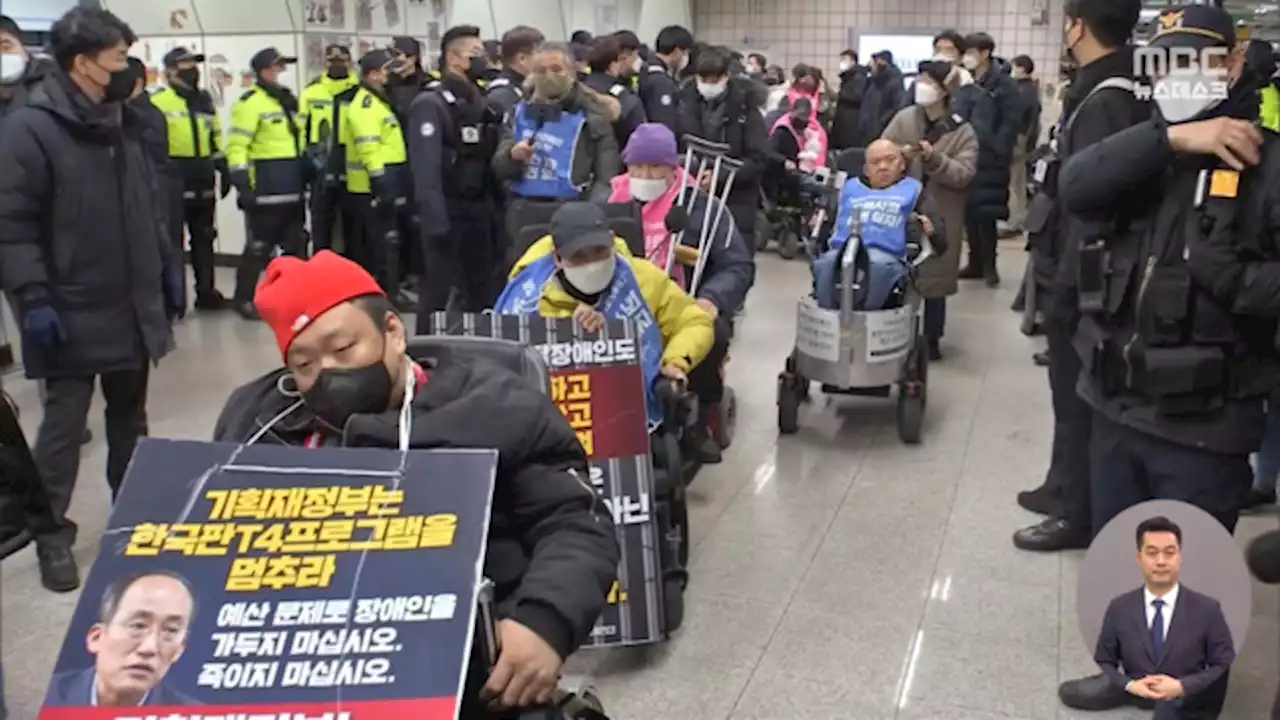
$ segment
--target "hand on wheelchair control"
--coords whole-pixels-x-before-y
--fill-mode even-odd
[[[678,393],[683,391],[683,385],[687,383],[687,375],[684,370],[673,364],[663,364],[660,372],[663,377],[672,381]]]
[[[563,661],[555,650],[532,630],[511,619],[504,619],[498,624],[499,650],[497,661],[482,692],[482,698],[488,702],[491,708],[499,709],[532,707],[548,704],[557,685]]]
[[[584,303],[580,303],[574,312],[573,317],[585,332],[596,332],[603,328],[606,320],[602,313],[601,313],[593,307]]]
[[[718,320],[719,310],[712,301],[706,298],[699,298],[696,302],[697,306],[709,315],[714,322],[717,318]]]
[[[922,229],[926,235],[931,236],[934,234],[934,227],[930,218],[925,215],[913,213],[912,218],[920,223]]]

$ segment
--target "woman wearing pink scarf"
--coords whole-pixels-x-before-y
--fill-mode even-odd
[[[689,374],[690,388],[699,398],[699,404],[706,414],[713,413],[723,397],[723,383],[719,370],[727,352],[732,330],[730,319],[744,304],[746,295],[754,281],[755,268],[750,249],[737,230],[729,210],[695,186],[694,179],[685,175],[674,135],[668,127],[659,123],[644,123],[633,132],[621,156],[628,172],[613,179],[610,203],[640,202],[647,258],[664,267],[672,238],[666,230],[666,218],[672,207],[682,203],[687,209],[688,225],[682,239],[682,245],[696,247],[710,202],[710,218],[716,229],[706,246],[707,261],[696,295],[697,304],[716,320],[715,343],[709,355]],[[690,434],[690,443],[703,463],[719,462],[721,451],[702,424]],[[676,280],[686,286],[683,269],[677,268]],[[681,193],[691,193],[687,202],[680,203]],[[721,214],[719,224],[714,224],[717,213]]]

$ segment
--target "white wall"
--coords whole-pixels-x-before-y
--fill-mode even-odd
[[[23,29],[28,31],[45,30],[58,18],[68,10],[78,4],[78,0],[0,0],[0,14],[6,15],[16,20]]]
[[[952,27],[962,33],[986,31],[996,40],[998,54],[1008,59],[1023,53],[1033,58],[1043,91],[1056,84],[1062,48],[1062,3],[1048,0],[694,0],[694,29],[698,39],[766,54],[770,62],[788,69],[801,62],[819,66],[832,81],[836,76],[839,53],[852,46],[859,51],[859,59],[866,63],[878,48],[857,48],[854,39],[859,34],[876,34],[888,31],[929,34]]]
[[[448,0],[449,6],[447,14],[449,25],[471,24],[480,27],[486,37],[499,38],[507,30],[517,25],[527,25],[538,28],[552,41],[566,41],[575,30],[586,30],[595,34],[604,34],[620,29],[636,29],[641,5],[664,0]]]

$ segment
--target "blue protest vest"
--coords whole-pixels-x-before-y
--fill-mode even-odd
[[[922,188],[920,181],[908,176],[888,188],[876,189],[866,186],[859,177],[847,181],[841,191],[840,208],[830,246],[834,250],[843,247],[851,232],[853,217],[860,217],[861,238],[863,246],[877,248],[899,257],[906,257],[906,219],[916,204]]]
[[[639,331],[639,343],[642,369],[645,382],[647,419],[650,432],[659,426],[662,420],[661,408],[654,387],[662,365],[663,342],[656,320],[643,295],[627,258],[617,256],[609,289],[597,304],[597,309],[608,319],[633,320]],[[538,314],[543,288],[557,272],[553,256],[549,254],[524,267],[507,286],[494,304],[494,312],[498,314],[517,315]]]
[[[556,120],[545,121],[540,125],[529,116],[527,103],[521,101],[515,109],[513,136],[518,142],[534,138],[534,152],[525,169],[523,178],[513,185],[512,190],[519,197],[568,200],[580,198],[583,189],[573,183],[571,176],[578,139],[586,123],[585,112],[562,112]]]

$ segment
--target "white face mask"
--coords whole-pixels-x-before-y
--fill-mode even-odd
[[[638,56],[632,61],[632,69],[634,74],[639,75],[644,66],[643,60]]]
[[[10,84],[20,79],[23,75],[27,66],[28,60],[25,55],[16,53],[4,53],[0,55],[0,84]]]
[[[727,88],[727,84],[722,82],[720,83],[707,83],[700,81],[696,81],[698,91],[703,98],[709,100],[715,99],[723,95]]]
[[[852,63],[848,61],[843,61],[839,63],[839,69],[841,73],[847,72],[852,66]]]
[[[1191,119],[1220,103],[1220,99],[1209,97],[1179,97],[1187,94],[1186,87],[1195,88],[1194,94],[1199,95],[1213,94],[1219,87],[1225,86],[1225,78],[1211,74],[1201,74],[1194,77],[1187,75],[1178,75],[1172,82],[1176,85],[1177,91],[1170,90],[1169,79],[1158,79],[1151,90],[1163,118],[1170,123],[1180,123]]]
[[[630,191],[633,198],[641,202],[649,202],[662,196],[669,187],[668,181],[661,179],[648,179],[629,177],[628,182]]]
[[[964,54],[962,61],[963,67],[971,72],[977,69],[979,65],[979,60],[977,56],[972,54]]]
[[[563,271],[565,279],[576,289],[582,293],[592,295],[603,292],[610,284],[614,270],[617,255],[611,255],[603,260],[574,267],[565,267]]]
[[[915,103],[920,106],[931,106],[938,102],[941,97],[941,93],[937,87],[931,84],[923,82],[917,82],[915,85]]]

